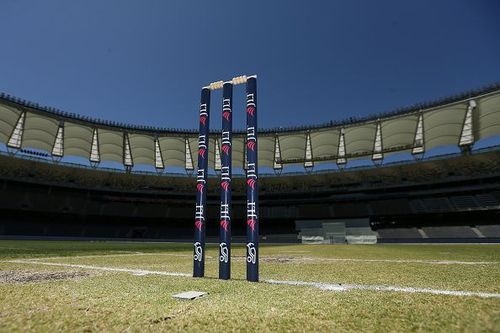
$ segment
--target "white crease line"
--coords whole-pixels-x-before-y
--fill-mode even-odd
[[[277,263],[298,262],[317,262],[321,263],[330,262],[365,262],[370,263],[375,262],[409,264],[413,264],[450,265],[493,265],[500,264],[500,262],[490,261],[477,261],[433,260],[393,259],[370,259],[348,258],[320,258],[300,257],[290,258],[275,256],[261,256],[261,260],[277,260]],[[40,258],[31,258],[28,260],[36,261],[66,259],[95,258],[120,257],[133,256],[167,256],[189,258],[193,256],[190,254],[160,253],[150,252],[152,253],[132,252],[134,253],[123,253],[115,254],[95,255],[73,256],[42,257]],[[232,260],[246,260],[246,257],[242,256],[232,256]],[[213,258],[212,256],[206,256],[207,260]],[[1,262],[8,262],[8,260],[2,260]]]
[[[496,293],[476,292],[466,291],[444,290],[425,288],[404,287],[375,285],[343,284],[333,284],[317,282],[291,281],[285,281],[266,279],[261,281],[265,283],[282,285],[301,286],[305,286],[314,287],[322,290],[335,291],[364,290],[388,292],[423,293],[438,295],[463,296],[486,298],[500,298],[500,294]],[[11,263],[30,264],[38,265],[57,266],[114,272],[124,272],[136,275],[157,275],[183,277],[191,277],[191,274],[176,272],[155,271],[138,269],[120,268],[97,266],[59,263],[24,260],[10,260]]]
[[[399,263],[414,263],[427,264],[450,265],[456,264],[459,265],[473,265],[496,264],[500,264],[500,262],[488,261],[466,261],[444,260],[427,260],[405,259],[367,259],[345,258],[302,258],[302,260],[319,261],[340,261],[363,262],[376,262]],[[294,260],[301,260],[299,259],[291,259]]]
[[[290,281],[268,280],[261,281],[272,284],[300,286],[309,286],[324,290],[342,291],[355,290],[362,290],[379,291],[394,292],[417,293],[426,293],[438,295],[467,296],[474,296],[484,298],[500,298],[500,294],[496,293],[462,291],[448,290],[444,290],[425,288],[403,287],[394,286],[372,285],[344,284],[332,284],[316,282]]]
[[[449,260],[443,261],[433,260],[391,259],[369,259],[347,258],[320,258],[300,257],[286,258],[288,257],[261,256],[260,259],[263,260],[277,260],[277,262],[286,263],[291,261],[304,262],[319,262],[323,263],[328,262],[373,262],[396,263],[404,263],[402,264],[411,263],[423,264],[444,265],[477,265],[500,264],[500,262],[490,261],[478,261],[474,262],[470,261],[459,261]],[[246,257],[242,256],[234,256],[231,258],[238,260],[246,260]]]
[[[150,256],[154,255],[163,256],[186,257],[192,258],[192,254],[184,254],[162,253],[151,253],[133,252],[131,253],[105,254],[103,255],[94,255],[72,256],[58,256],[50,257],[30,258],[29,260],[35,261],[42,260],[47,260],[68,259],[92,258],[118,257],[135,256]],[[213,257],[209,256],[205,257],[209,259]]]
[[[261,260],[277,260],[280,264],[279,260],[282,259],[282,263],[286,263],[291,261],[302,262],[318,262],[322,263],[329,262],[378,262],[391,263],[410,264],[414,263],[419,264],[444,265],[495,265],[500,264],[500,262],[492,261],[467,261],[445,260],[428,260],[406,259],[370,259],[348,258],[321,258],[299,257],[290,258],[275,256],[261,256]],[[136,252],[124,253],[113,254],[95,255],[73,256],[59,256],[51,257],[31,258],[28,260],[39,261],[47,260],[68,259],[93,258],[121,257],[132,256],[167,256],[189,258],[193,256],[190,254],[162,253],[146,252],[148,253]],[[246,260],[246,257],[242,256],[233,256],[232,260]],[[206,256],[207,259],[212,259],[212,256]],[[9,260],[2,260],[1,262],[5,262]]]
[[[281,251],[279,252],[286,253],[309,253],[312,251],[304,250],[289,250],[287,251]]]
[[[174,276],[191,277],[191,274],[175,272],[154,271],[138,269],[120,268],[87,265],[73,264],[69,264],[49,262],[45,262],[25,260],[10,260],[11,263],[30,264],[38,265],[57,266],[86,269],[107,271],[114,272],[123,272],[130,273],[136,275],[145,275],[152,274],[157,275]]]

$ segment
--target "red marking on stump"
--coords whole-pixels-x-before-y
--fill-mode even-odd
[[[203,116],[200,116],[200,122],[202,125],[206,125],[206,123],[207,117],[205,115],[201,115]]]
[[[221,183],[221,187],[226,191],[228,191],[229,185],[230,185],[229,182],[225,181]]]
[[[247,148],[253,151],[255,150],[255,141],[248,141],[247,144]]]
[[[255,113],[255,107],[251,106],[249,106],[249,108],[248,106],[246,110],[247,114],[248,114],[253,117]]]
[[[197,228],[200,232],[201,231],[203,224],[204,223],[200,220],[196,220],[195,223],[196,230]]]
[[[248,178],[250,179],[246,179],[248,180],[246,181],[248,186],[249,186],[253,189],[255,189],[256,180],[252,178]]]
[[[249,219],[248,221],[247,219],[247,224],[251,229],[253,231],[255,230],[255,226],[256,222],[254,219]]]
[[[223,144],[221,149],[222,149],[223,152],[227,155],[229,154],[230,150],[230,146],[227,144]]]
[[[228,231],[228,227],[229,223],[227,220],[221,220],[220,222],[220,226],[226,231]]]

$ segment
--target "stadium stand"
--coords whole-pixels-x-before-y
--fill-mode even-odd
[[[406,228],[402,227],[400,228],[385,228],[377,230],[380,237],[384,239],[399,239],[403,240],[420,239],[422,238],[422,236],[417,229],[417,228],[414,227],[410,228]]]
[[[377,242],[500,242],[500,147],[474,148],[478,141],[500,135],[500,84],[443,100],[373,117],[295,128],[263,130],[259,145],[260,163],[270,171],[261,173],[260,192],[261,235],[264,242],[299,242],[310,236],[310,241],[351,242],[377,238]],[[0,152],[0,234],[4,237],[68,237],[188,240],[192,238],[195,180],[192,173],[196,160],[196,133],[192,131],[133,126],[91,119],[41,106],[5,95],[0,95],[0,141],[6,148]],[[243,173],[233,179],[233,231],[236,242],[244,235],[245,189]],[[219,204],[215,157],[213,153],[208,187],[209,221],[207,231],[209,239],[217,240]],[[236,134],[234,164],[243,170],[244,137],[242,132]],[[304,172],[287,172],[289,166],[304,166],[332,164],[332,169]],[[426,155],[428,150],[447,145],[458,147],[460,152],[431,157]],[[103,162],[122,162],[132,159],[134,163],[119,169],[105,168]],[[404,153],[412,158],[395,162],[379,163],[395,153]],[[355,227],[336,225],[341,220],[365,220],[367,225]],[[350,168],[349,162],[365,159],[374,163]],[[76,164],[71,160],[72,155],[88,160],[88,165]],[[140,171],[138,165],[150,165],[159,172]],[[308,221],[306,226],[298,227],[296,221]],[[175,168],[187,173],[172,173]],[[125,148],[124,142],[130,142],[130,149]]]
[[[494,238],[499,236],[500,234],[500,225],[478,225],[477,228],[484,236],[485,237],[490,238]]]
[[[469,226],[440,226],[438,227],[428,227],[422,228],[427,236],[430,238],[478,238],[478,235],[473,232]]]

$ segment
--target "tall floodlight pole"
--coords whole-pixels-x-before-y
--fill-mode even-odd
[[[257,121],[257,97],[256,76],[247,77],[246,88],[247,98],[246,111],[247,123],[246,144],[247,158],[246,181],[247,203],[247,222],[246,220],[247,242],[246,246],[247,250],[246,262],[247,260],[247,280],[255,282],[259,280],[258,268],[259,220],[258,213],[259,213],[258,190],[258,162]]]
[[[232,214],[231,199],[232,184],[231,186],[232,170],[232,104],[233,86],[232,82],[225,82],[223,86],[222,117],[221,161],[220,206],[219,246],[219,279],[230,279],[231,241],[231,218]]]
[[[194,261],[193,277],[204,277],[205,259],[205,226],[207,215],[207,181],[208,171],[209,123],[210,101],[210,88],[204,87],[201,92],[201,99],[199,117],[199,129],[198,152],[198,161],[196,193],[195,225],[194,248],[193,263]]]

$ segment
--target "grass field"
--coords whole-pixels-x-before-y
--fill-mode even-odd
[[[232,269],[234,280],[218,281],[217,245],[209,246],[207,252],[206,279],[196,279],[176,273],[191,274],[192,266],[191,244],[154,243],[17,241],[0,241],[0,331],[87,331],[195,331],[200,332],[229,331],[381,331],[500,332],[500,245],[311,245],[261,246],[261,283],[245,282],[244,246],[234,246]],[[208,296],[192,301],[174,300],[171,295],[188,289],[209,292]]]

